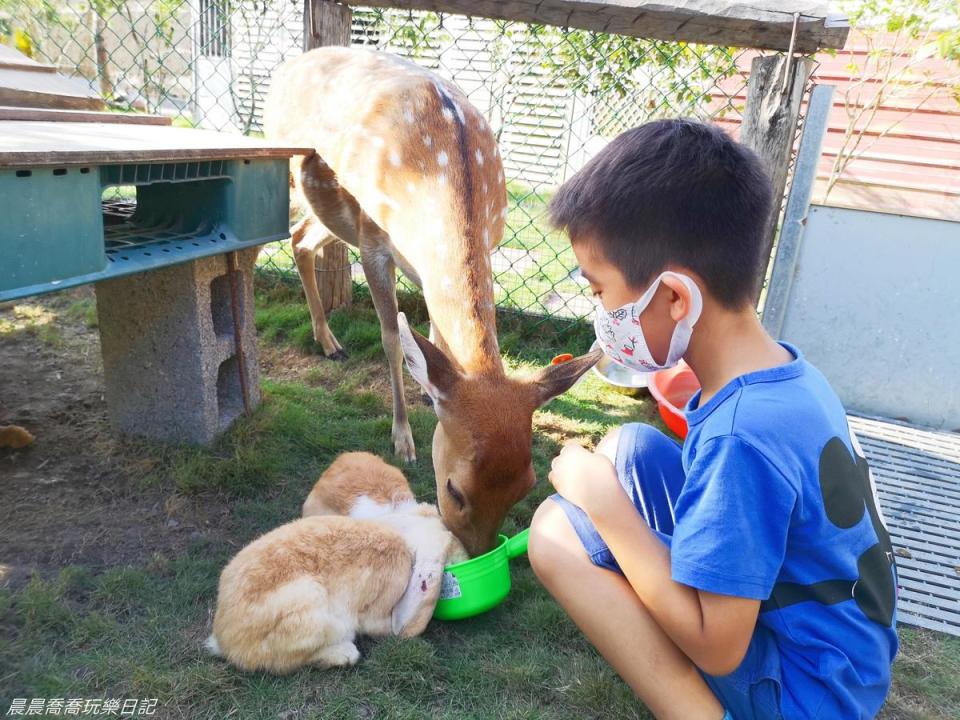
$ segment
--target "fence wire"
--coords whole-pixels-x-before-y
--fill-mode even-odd
[[[488,119],[498,139],[508,185],[509,208],[504,239],[492,254],[496,301],[501,308],[552,317],[581,318],[593,308],[574,272],[576,263],[568,243],[547,225],[546,208],[555,189],[618,133],[654,118],[684,116],[717,122],[736,136],[745,100],[747,73],[755,50],[640,39],[557,27],[416,11],[354,7],[352,44],[400,54],[455,82]],[[259,134],[263,106],[273,72],[281,63],[299,54],[303,45],[303,0],[0,0],[0,40],[89,83],[118,111],[139,110],[171,116],[176,125]],[[258,267],[270,277],[293,280],[297,274],[287,242],[263,247]],[[364,282],[357,258],[351,254],[354,281]]]

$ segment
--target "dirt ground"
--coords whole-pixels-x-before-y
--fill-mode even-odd
[[[148,562],[154,554],[173,555],[199,536],[219,532],[230,508],[216,497],[188,498],[149,486],[145,481],[156,461],[156,453],[147,453],[138,442],[121,439],[108,425],[98,336],[83,317],[67,313],[68,308],[93,308],[93,289],[87,288],[0,307],[0,425],[20,424],[36,436],[35,444],[20,450],[0,449],[0,582],[16,590],[34,570],[45,576],[54,574],[65,564],[83,564],[95,568]]]

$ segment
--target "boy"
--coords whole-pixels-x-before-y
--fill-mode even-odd
[[[638,371],[669,367],[684,357],[703,386],[687,407],[688,436],[682,448],[649,426],[627,425],[604,437],[595,453],[569,444],[553,462],[550,480],[558,493],[543,503],[533,518],[528,553],[538,577],[591,641],[657,717],[691,720],[774,718],[871,718],[879,711],[890,684],[890,667],[897,649],[895,626],[896,576],[889,539],[876,506],[868,470],[839,401],[822,375],[793,347],[768,337],[755,315],[754,299],[762,264],[761,247],[771,204],[771,185],[758,157],[714,127],[686,120],[655,121],[620,135],[560,188],[550,207],[553,223],[568,232],[575,254],[597,300],[596,334],[608,355]]]

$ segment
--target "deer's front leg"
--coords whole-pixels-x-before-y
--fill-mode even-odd
[[[344,359],[346,354],[329,328],[319,292],[315,270],[316,254],[324,247],[338,239],[311,213],[309,213],[291,229],[291,240],[294,257],[306,297],[311,317],[314,338],[321,346],[325,356],[337,360]]]
[[[397,321],[398,308],[396,296],[396,280],[395,265],[387,250],[374,244],[362,244],[361,249],[361,260],[364,272],[381,325],[382,342],[389,366],[393,403],[393,419],[392,436],[396,453],[407,462],[414,462],[416,458],[414,441],[408,419],[404,390],[402,368],[403,358]]]

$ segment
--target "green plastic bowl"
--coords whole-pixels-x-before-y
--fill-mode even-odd
[[[510,592],[511,582],[508,560],[524,554],[527,548],[529,530],[525,530],[511,538],[499,534],[499,545],[486,553],[466,561],[445,567],[441,587],[440,599],[437,603],[433,617],[442,620],[458,620],[468,618],[488,611],[502,602]]]

